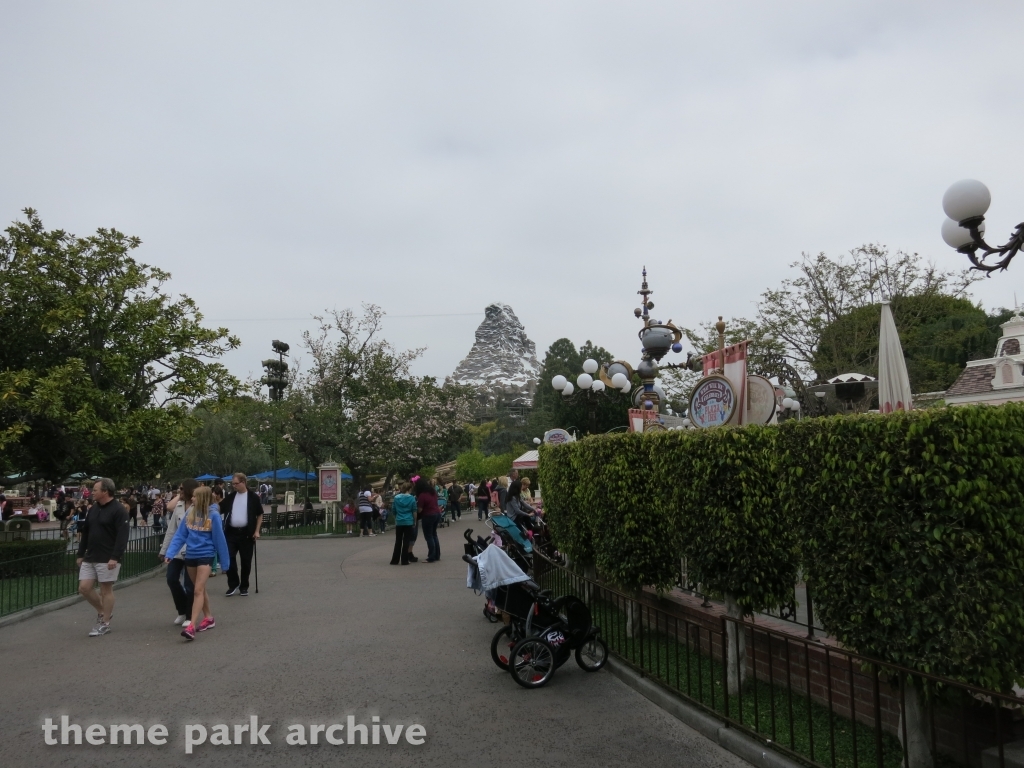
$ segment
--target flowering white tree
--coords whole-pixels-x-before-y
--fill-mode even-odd
[[[317,464],[330,457],[343,462],[353,475],[353,488],[360,489],[367,472],[379,472],[391,476],[446,459],[470,415],[471,395],[465,388],[449,385],[439,387],[433,379],[412,377],[408,365],[422,353],[422,349],[398,351],[380,335],[384,312],[376,305],[364,305],[361,317],[350,309],[333,311],[327,317],[317,317],[321,328],[315,333],[304,333],[304,344],[311,356],[311,366],[293,384],[291,400],[296,427],[290,433],[300,451]]]

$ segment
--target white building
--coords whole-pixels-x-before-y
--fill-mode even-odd
[[[946,405],[960,405],[980,403],[994,405],[1015,401],[1024,401],[1024,355],[1021,350],[1024,345],[1024,320],[1019,309],[1006,323],[1002,324],[1003,334],[996,346],[995,357],[968,362],[964,370],[945,394]]]

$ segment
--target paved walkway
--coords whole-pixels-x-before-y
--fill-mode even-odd
[[[226,578],[211,579],[217,627],[187,644],[171,623],[175,613],[163,578],[157,577],[118,591],[112,634],[97,638],[86,637],[94,618],[87,604],[78,604],[0,630],[0,644],[4,648],[0,708],[3,767],[40,766],[312,766],[346,764],[365,766],[624,766],[749,766],[672,718],[604,671],[586,675],[570,660],[543,690],[524,691],[491,662],[488,647],[495,628],[481,616],[482,599],[466,589],[460,542],[463,528],[483,526],[466,518],[441,531],[442,561],[390,567],[391,535],[369,539],[265,540],[259,545],[259,595],[225,598]],[[386,723],[423,723],[427,742],[419,746],[287,746],[284,739],[289,723],[343,723],[349,714],[368,724],[374,714]],[[80,724],[164,723],[171,733],[167,746],[44,746],[42,720],[63,715]],[[252,714],[269,724],[270,746],[200,746],[190,758],[184,754],[184,724],[247,723]]]

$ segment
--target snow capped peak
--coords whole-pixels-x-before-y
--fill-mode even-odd
[[[474,344],[466,358],[458,365],[452,377],[457,383],[474,386],[493,392],[501,391],[525,396],[526,400],[532,400],[541,366],[536,357],[536,346],[527,336],[523,326],[510,306],[502,303],[494,303],[485,308],[485,318],[476,331]]]

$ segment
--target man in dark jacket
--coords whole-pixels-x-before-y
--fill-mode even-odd
[[[226,596],[238,595],[247,596],[255,542],[259,538],[263,514],[263,508],[258,494],[247,489],[247,476],[236,472],[231,479],[232,492],[225,497],[220,511],[223,521],[230,562],[227,570],[228,586]],[[241,556],[241,573],[240,577],[236,561],[236,554]]]
[[[100,478],[93,487],[93,505],[88,512],[82,527],[77,563],[80,568],[79,581],[79,592],[97,611],[97,622],[89,634],[90,638],[109,633],[114,601],[113,586],[119,574],[120,564],[129,539],[129,527],[127,511],[114,497],[116,489],[111,478]],[[99,594],[94,590],[98,580]]]

